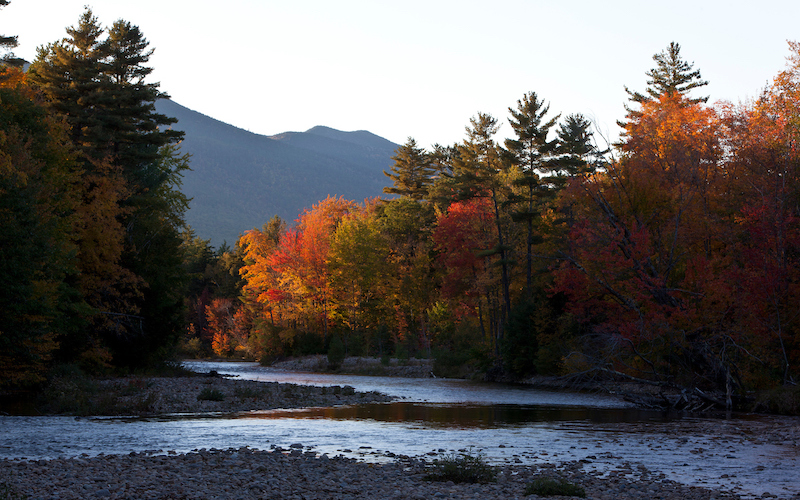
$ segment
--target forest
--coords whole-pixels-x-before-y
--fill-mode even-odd
[[[800,44],[790,41],[787,65],[752,102],[708,104],[700,71],[682,58],[677,42],[654,55],[643,92],[629,89],[620,140],[610,145],[580,113],[561,117],[536,91],[527,93],[508,109],[513,138],[498,140],[499,119],[479,112],[470,120],[462,143],[421,148],[412,137],[396,151],[383,196],[357,202],[332,195],[302,212],[292,224],[276,217],[216,249],[184,223],[189,201],[181,192],[181,179],[191,160],[179,150],[182,134],[168,127],[176,121],[155,111],[154,101],[168,96],[147,80],[152,50],[138,27],[120,19],[105,29],[88,7],[64,39],[42,47],[26,72],[11,52],[5,56],[0,77],[0,270],[0,388],[7,390],[41,385],[54,365],[75,364],[88,373],[108,374],[161,364],[183,355],[254,359],[266,364],[288,356],[326,354],[333,370],[345,355],[433,359],[437,376],[521,380],[535,375],[625,379],[727,395],[727,402],[753,390],[796,386],[800,356],[800,151]],[[15,37],[2,37],[1,46],[13,50]]]
[[[795,386],[800,358],[798,264],[800,80],[800,44],[791,42],[787,67],[752,102],[707,104],[708,97],[694,97],[706,84],[699,70],[683,60],[676,42],[654,56],[644,92],[630,90],[619,142],[607,145],[584,116],[551,114],[548,102],[534,92],[526,93],[508,112],[515,137],[498,143],[498,119],[480,112],[471,119],[462,143],[424,150],[411,138],[395,152],[385,193],[394,196],[356,201],[330,196],[304,211],[291,226],[277,217],[242,235],[234,247],[215,251],[201,238],[187,233],[186,247],[192,249],[194,273],[186,350],[200,354],[261,359],[265,364],[281,357],[328,352],[332,369],[343,355],[434,358],[437,375],[519,380],[535,375],[570,375],[576,379],[611,377],[725,395],[729,407],[738,394],[776,386]]]

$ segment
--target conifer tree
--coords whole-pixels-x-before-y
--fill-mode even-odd
[[[155,100],[168,97],[158,90],[158,85],[144,81],[153,70],[145,65],[152,53],[139,28],[123,20],[118,21],[106,33],[88,7],[76,26],[67,28],[67,38],[42,48],[30,70],[31,79],[47,99],[47,106],[68,123],[70,136],[80,152],[84,169],[83,224],[79,237],[87,297],[97,297],[89,302],[96,310],[95,325],[107,345],[113,348],[116,364],[139,364],[175,336],[181,322],[181,295],[184,278],[181,262],[181,231],[189,201],[180,191],[182,174],[188,167],[188,156],[181,154],[175,145],[184,134],[167,128],[177,120],[155,113]],[[93,264],[99,261],[121,268],[119,272],[107,273]],[[101,276],[118,276],[116,282],[110,283]],[[107,253],[100,260],[90,257],[99,252]],[[110,302],[106,298],[115,295],[120,299]],[[97,295],[96,290],[108,290]]]
[[[637,91],[631,91],[626,85],[625,89],[629,96],[630,101],[641,106],[645,103],[664,96],[672,96],[677,93],[683,95],[687,104],[707,103],[708,96],[697,98],[689,98],[688,94],[691,90],[708,85],[708,81],[702,79],[700,71],[693,69],[693,63],[688,63],[681,58],[679,43],[671,42],[667,49],[652,56],[657,66],[646,72],[648,86],[644,94]],[[640,111],[633,109],[626,104],[627,119],[631,120],[641,115]],[[619,126],[625,127],[626,122],[618,121]]]
[[[510,116],[509,121],[517,137],[516,139],[506,139],[505,144],[510,156],[510,161],[521,169],[521,175],[513,184],[523,189],[524,194],[516,194],[507,202],[516,206],[512,216],[515,221],[525,223],[527,231],[526,246],[526,288],[529,295],[532,291],[532,274],[533,260],[532,249],[534,242],[534,224],[540,213],[539,207],[548,199],[552,198],[550,178],[542,179],[541,174],[554,171],[554,154],[558,144],[556,140],[548,140],[549,131],[556,123],[559,115],[545,121],[545,116],[549,111],[549,105],[545,104],[544,100],[540,100],[535,92],[529,92],[518,102],[516,110],[509,108]]]
[[[414,139],[409,137],[406,143],[398,148],[392,158],[394,162],[390,172],[383,171],[385,175],[393,180],[393,186],[384,188],[384,193],[395,194],[417,200],[428,199],[428,189],[432,181],[433,169],[431,157],[423,149],[418,147]]]
[[[501,271],[502,301],[501,313],[497,326],[497,346],[503,339],[503,325],[511,308],[510,285],[510,261],[506,230],[501,213],[501,207],[508,197],[508,189],[505,177],[509,164],[503,160],[500,149],[494,139],[498,129],[497,120],[489,114],[480,113],[469,120],[471,127],[467,127],[467,139],[458,146],[458,154],[453,160],[454,181],[459,190],[459,195],[462,199],[479,198],[488,198],[493,209],[497,240],[496,248],[486,250],[485,255],[498,254]]]
[[[17,57],[13,54],[12,50],[18,46],[18,36],[12,36],[0,35],[0,49],[9,51],[0,58],[0,66],[7,66],[20,67],[24,65],[25,61],[22,59]],[[0,0],[0,8],[7,6],[10,2],[10,0]]]
[[[652,59],[656,62],[656,66],[645,73],[648,77],[646,95],[625,88],[632,101],[641,104],[646,101],[658,98],[663,95],[686,94],[693,89],[707,85],[708,81],[702,80],[700,70],[694,70],[693,65],[683,60],[680,55],[680,45],[672,41],[665,51],[654,55]],[[690,102],[694,104],[707,102],[708,97],[689,99]]]

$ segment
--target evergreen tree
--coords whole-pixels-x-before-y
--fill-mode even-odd
[[[558,145],[557,141],[547,139],[550,130],[556,123],[560,115],[545,121],[545,116],[549,110],[549,105],[538,99],[536,92],[530,92],[517,102],[517,110],[508,108],[512,117],[509,121],[518,139],[506,139],[505,144],[510,156],[510,161],[521,169],[522,176],[515,180],[514,184],[523,189],[524,194],[514,196],[508,200],[508,204],[517,206],[512,216],[515,221],[525,223],[527,231],[526,246],[526,286],[527,294],[532,294],[532,275],[533,259],[532,248],[535,242],[534,235],[535,220],[540,216],[540,206],[547,200],[552,198],[551,177],[543,179],[540,174],[552,172],[555,168],[553,165],[555,152]]]
[[[645,95],[637,91],[631,91],[626,85],[625,89],[629,96],[630,101],[640,105],[664,95],[671,96],[676,93],[687,96],[686,102],[692,104],[705,103],[709,97],[688,98],[687,93],[694,89],[705,86],[709,83],[701,78],[700,70],[693,69],[693,63],[688,63],[680,57],[680,45],[672,41],[665,51],[653,55],[653,59],[656,63],[656,67],[646,72],[648,86]],[[633,109],[626,105],[628,120],[640,115],[639,111]],[[623,127],[625,122],[618,122]]]
[[[46,98],[46,102],[49,109],[63,118],[69,126],[69,136],[73,143],[83,154],[84,167],[90,169],[90,159],[103,159],[105,155],[104,147],[108,140],[99,128],[100,119],[97,115],[103,110],[99,105],[99,96],[106,86],[101,70],[102,55],[100,49],[100,38],[104,32],[91,10],[87,9],[81,16],[77,25],[66,29],[68,36],[60,41],[39,48],[37,57],[29,69],[30,82],[39,87]]]
[[[141,364],[156,351],[173,341],[182,323],[181,305],[184,280],[180,234],[189,200],[180,192],[182,174],[188,167],[188,155],[182,155],[175,145],[184,134],[167,128],[177,120],[155,113],[155,100],[168,97],[158,90],[158,85],[144,82],[153,70],[146,66],[152,51],[138,28],[123,20],[116,21],[103,40],[104,30],[88,7],[76,26],[67,28],[67,38],[42,48],[30,70],[31,79],[41,90],[51,111],[62,117],[70,128],[70,136],[80,151],[84,168],[82,213],[83,229],[78,235],[85,292],[96,312],[95,329],[107,345],[113,348],[116,364]]]
[[[605,151],[599,151],[593,142],[593,134],[590,121],[580,114],[571,114],[559,126],[557,132],[558,144],[555,152],[560,155],[557,167],[560,174],[571,177],[592,172],[602,164]]]
[[[502,304],[496,328],[496,347],[503,339],[503,325],[511,308],[510,285],[510,261],[506,230],[500,208],[509,196],[506,176],[509,164],[503,160],[500,149],[493,138],[498,129],[497,120],[489,114],[481,113],[470,119],[471,126],[467,128],[467,139],[458,146],[458,155],[454,158],[453,165],[455,186],[459,189],[459,197],[463,199],[476,198],[487,198],[492,205],[497,238],[497,246],[484,252],[485,257],[494,254],[499,255],[499,263],[501,270]]]
[[[7,66],[20,67],[24,65],[25,61],[23,59],[16,57],[11,50],[18,46],[18,36],[12,36],[0,35],[0,49],[7,50],[8,52],[0,58],[0,66]],[[10,2],[10,0],[0,0],[0,8],[7,6]]]
[[[416,200],[426,199],[428,195],[428,189],[432,181],[433,168],[430,156],[421,148],[417,147],[416,141],[409,137],[406,143],[398,148],[394,157],[393,155],[394,164],[391,168],[391,172],[384,171],[385,175],[393,180],[393,187],[385,187],[383,191],[388,194],[396,194]]]

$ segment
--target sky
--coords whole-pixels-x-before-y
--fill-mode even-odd
[[[322,125],[345,131],[367,130],[401,145],[412,136],[420,147],[464,141],[470,118],[479,112],[491,114],[502,124],[497,139],[513,136],[507,112],[529,91],[550,104],[550,116],[580,113],[595,122],[597,131],[613,142],[619,133],[616,121],[624,117],[625,87],[643,92],[646,86],[645,72],[655,66],[652,57],[674,41],[681,45],[681,55],[711,83],[694,96],[710,96],[710,100],[743,101],[754,98],[785,66],[789,40],[800,40],[800,3],[796,0],[702,0],[662,2],[643,0],[456,0],[387,1],[321,0],[14,0],[0,12],[0,34],[19,36],[15,55],[32,61],[38,47],[63,38],[88,5],[104,27],[121,18],[139,27],[155,51],[150,60],[151,80],[181,105],[252,132],[270,135]]]

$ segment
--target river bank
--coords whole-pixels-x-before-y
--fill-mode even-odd
[[[283,383],[233,379],[220,376],[199,375],[178,377],[129,377],[105,379],[73,378],[64,377],[53,381],[45,391],[38,409],[43,414],[113,416],[144,416],[183,413],[226,413],[310,407],[325,407],[391,401],[392,397],[375,392],[358,392],[349,386],[318,387]]]
[[[382,360],[380,358],[351,356],[345,358],[336,373],[360,375],[417,378],[429,378],[434,377],[433,370],[433,361],[429,359],[402,359],[394,358]],[[270,367],[281,370],[324,373],[329,372],[327,356],[323,355],[311,355],[274,362]]]
[[[478,484],[427,481],[430,462],[420,458],[400,457],[389,463],[368,463],[340,456],[319,455],[297,443],[287,450],[277,448],[266,452],[247,448],[223,450],[198,450],[192,453],[155,455],[146,453],[32,461],[22,460],[0,460],[0,496],[5,484],[7,498],[63,499],[64,500],[94,498],[121,499],[209,499],[437,499],[441,498],[476,499],[534,499],[540,497],[524,495],[526,487],[534,478],[547,477],[564,479],[584,488],[588,499],[603,500],[686,500],[739,499],[738,495],[704,488],[688,487],[665,479],[663,475],[626,464],[604,474],[586,469],[584,462],[522,466],[508,464],[497,466],[497,482]],[[778,498],[772,494],[762,498]]]
[[[800,490],[784,480],[779,487],[760,473],[752,476],[726,468],[700,482],[669,470],[669,463],[648,462],[629,455],[638,438],[649,453],[672,457],[695,464],[687,457],[703,455],[702,467],[750,455],[749,465],[770,469],[773,462],[758,453],[781,451],[793,458],[800,443],[800,427],[792,419],[772,419],[769,423],[684,419],[649,430],[650,423],[608,424],[610,433],[593,427],[592,434],[551,433],[541,428],[533,432],[554,436],[531,446],[514,437],[514,428],[499,438],[448,437],[433,426],[419,431],[416,424],[403,433],[415,433],[414,442],[433,447],[434,452],[404,450],[395,440],[375,439],[375,426],[382,437],[393,426],[330,420],[308,432],[314,420],[285,424],[299,433],[277,431],[281,421],[254,419],[215,421],[176,420],[156,418],[141,423],[138,419],[76,419],[58,435],[68,435],[66,449],[80,450],[73,453],[19,453],[10,456],[42,458],[28,460],[17,458],[0,461],[0,498],[22,498],[15,493],[46,498],[523,498],[525,485],[537,474],[559,474],[585,488],[590,499],[667,498],[734,498],[737,491],[760,497],[766,492],[800,500]],[[106,406],[118,411],[88,412],[93,415],[156,415],[172,413],[224,413],[281,408],[323,407],[392,399],[365,386],[362,393],[351,388],[346,377],[332,377],[336,386],[319,387],[214,376],[169,377],[141,377],[101,380],[64,379],[65,385],[54,385],[64,400],[80,398],[68,385],[94,384],[94,409]],[[478,447],[488,445],[487,454],[500,469],[497,484],[461,485],[423,481],[425,461],[451,452],[474,441]],[[214,435],[216,426],[236,428],[234,434],[259,429],[252,437],[231,441],[199,440],[188,446],[181,436],[166,443],[160,436],[165,432],[179,436],[188,431],[192,436]],[[34,420],[19,420],[40,429],[17,438],[40,443],[46,450],[57,450],[61,441]],[[131,427],[155,430],[144,436],[131,431],[132,439],[120,439],[115,430]],[[197,365],[198,372],[225,368],[216,362]],[[190,450],[205,446],[238,447],[226,451]],[[713,478],[721,476],[739,477],[714,487]],[[311,443],[315,448],[294,444],[289,451],[274,447],[298,442]],[[427,381],[395,379],[398,383],[428,386]],[[321,432],[327,437],[306,442],[308,435]],[[665,478],[704,486],[693,488],[670,481]],[[273,453],[237,448],[248,444]],[[758,489],[740,487],[747,481],[759,483]],[[5,443],[8,449],[20,449],[12,439]],[[566,444],[556,444],[558,437],[570,439]],[[117,454],[93,456],[98,451]],[[416,458],[395,455],[403,452]],[[341,452],[349,457],[333,457]],[[85,434],[77,444],[79,433]]]

